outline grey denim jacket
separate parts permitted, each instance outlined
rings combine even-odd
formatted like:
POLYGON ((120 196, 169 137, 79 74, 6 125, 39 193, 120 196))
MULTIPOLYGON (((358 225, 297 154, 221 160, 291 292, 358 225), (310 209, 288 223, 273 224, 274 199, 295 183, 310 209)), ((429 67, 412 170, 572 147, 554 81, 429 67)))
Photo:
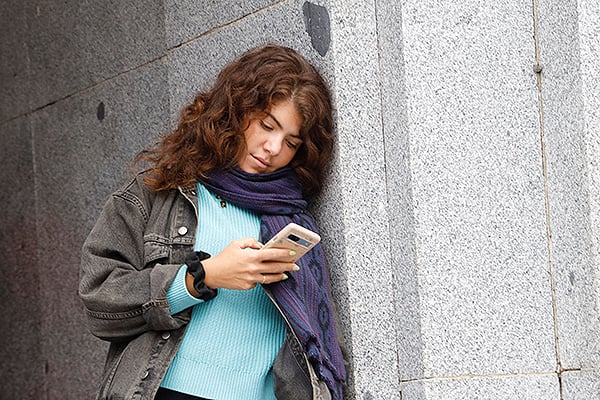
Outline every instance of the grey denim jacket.
MULTIPOLYGON (((173 190, 154 192, 143 183, 143 175, 140 174, 109 198, 91 232, 83 245, 80 276, 79 294, 85 306, 91 332, 96 336, 111 343, 110 345, 97 399, 153 399, 166 372, 177 351, 191 317, 191 308, 171 316, 166 292, 187 254, 193 251, 197 221, 197 193, 194 185, 173 190)), ((331 396, 325 384, 318 379, 289 325, 286 338, 273 366, 276 397, 281 400, 329 400, 331 396)))

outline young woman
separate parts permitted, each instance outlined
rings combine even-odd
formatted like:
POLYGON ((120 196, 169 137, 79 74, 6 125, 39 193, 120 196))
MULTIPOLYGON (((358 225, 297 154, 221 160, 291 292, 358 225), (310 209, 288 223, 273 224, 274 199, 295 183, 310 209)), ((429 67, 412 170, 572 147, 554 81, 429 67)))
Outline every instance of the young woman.
POLYGON ((92 334, 111 343, 97 399, 341 399, 346 373, 336 331, 328 277, 321 246, 317 246, 295 263, 287 261, 290 249, 258 249, 290 221, 316 231, 313 219, 306 213, 307 197, 316 194, 322 186, 324 167, 330 158, 333 145, 330 92, 321 76, 305 59, 289 48, 269 45, 248 51, 221 71, 212 90, 200 94, 184 109, 177 129, 137 157, 151 166, 110 197, 83 247, 79 292, 88 313, 92 334))

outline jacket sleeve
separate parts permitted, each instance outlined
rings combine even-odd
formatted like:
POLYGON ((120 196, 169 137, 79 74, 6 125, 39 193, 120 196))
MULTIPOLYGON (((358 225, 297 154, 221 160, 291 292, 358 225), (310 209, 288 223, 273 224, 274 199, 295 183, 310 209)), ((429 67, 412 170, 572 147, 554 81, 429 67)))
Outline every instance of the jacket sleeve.
POLYGON ((190 314, 188 310, 171 316, 167 295, 167 291, 182 264, 169 264, 149 263, 145 261, 145 242, 144 238, 150 203, 131 193, 126 191, 113 194, 105 205, 94 227, 83 245, 80 274, 79 294, 84 304, 89 320, 89 326, 92 333, 99 338, 114 342, 128 340, 148 330, 170 330, 179 328, 189 322, 190 314))

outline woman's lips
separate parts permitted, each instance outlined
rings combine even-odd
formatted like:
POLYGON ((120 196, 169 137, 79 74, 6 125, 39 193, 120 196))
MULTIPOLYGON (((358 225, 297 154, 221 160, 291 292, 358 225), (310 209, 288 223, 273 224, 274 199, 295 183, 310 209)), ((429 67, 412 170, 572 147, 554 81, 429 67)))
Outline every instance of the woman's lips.
POLYGON ((263 158, 259 157, 253 155, 253 157, 261 167, 266 168, 270 167, 269 166, 269 165, 263 158))

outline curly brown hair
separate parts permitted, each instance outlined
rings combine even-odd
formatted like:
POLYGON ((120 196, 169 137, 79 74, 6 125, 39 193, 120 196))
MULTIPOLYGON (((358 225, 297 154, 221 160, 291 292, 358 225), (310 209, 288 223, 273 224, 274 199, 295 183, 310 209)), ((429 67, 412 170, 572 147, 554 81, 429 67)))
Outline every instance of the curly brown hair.
POLYGON ((221 70, 211 91, 197 94, 194 100, 183 109, 177 128, 165 136, 151 148, 143 151, 136 157, 135 162, 148 161, 152 166, 145 180, 150 187, 157 191, 194 183, 209 170, 230 168, 234 166, 245 148, 244 132, 252 118, 269 110, 271 106, 282 100, 291 100, 302 119, 300 134, 303 142, 289 165, 299 176, 305 195, 313 195, 321 189, 325 167, 331 156, 333 148, 331 95, 327 85, 316 69, 295 51, 289 48, 275 45, 267 45, 250 50, 221 70))

